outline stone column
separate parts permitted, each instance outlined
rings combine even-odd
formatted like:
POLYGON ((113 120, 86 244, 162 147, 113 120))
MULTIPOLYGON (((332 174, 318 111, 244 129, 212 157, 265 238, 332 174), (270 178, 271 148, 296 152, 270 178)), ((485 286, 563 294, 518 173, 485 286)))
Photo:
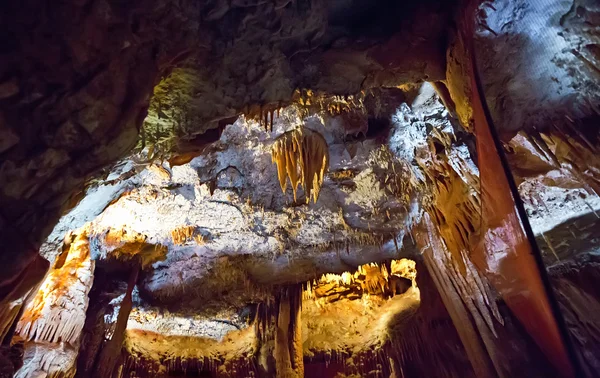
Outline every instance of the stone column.
POLYGON ((127 325, 128 318, 132 308, 132 291, 137 281, 139 270, 139 266, 134 266, 131 271, 125 296, 121 304, 114 333, 112 337, 103 347, 100 353, 94 374, 94 377, 99 378, 110 377, 112 376, 118 361, 125 336, 125 332, 127 325))
POLYGON ((279 300, 275 334, 275 346, 274 350, 276 365, 276 377, 281 378, 300 378, 304 377, 303 353, 301 327, 301 298, 302 292, 301 287, 292 287, 282 290, 279 300))

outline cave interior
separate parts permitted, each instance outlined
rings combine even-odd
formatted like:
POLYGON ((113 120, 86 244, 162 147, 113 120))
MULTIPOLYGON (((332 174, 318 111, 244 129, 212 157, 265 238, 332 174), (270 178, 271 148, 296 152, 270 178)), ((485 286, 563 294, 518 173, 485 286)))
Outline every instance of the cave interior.
POLYGON ((69 0, 5 0, 0 3, 0 259, 0 378, 243 377, 267 378, 544 377, 600 377, 600 49, 600 4, 594 0, 69 0))

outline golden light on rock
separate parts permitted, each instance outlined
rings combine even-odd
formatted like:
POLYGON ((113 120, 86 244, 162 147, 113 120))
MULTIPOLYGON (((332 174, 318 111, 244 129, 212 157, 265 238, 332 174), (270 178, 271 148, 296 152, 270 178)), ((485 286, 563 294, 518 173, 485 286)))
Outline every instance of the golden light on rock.
POLYGON ((362 91, 355 95, 333 95, 320 91, 316 92, 310 89, 296 89, 291 100, 305 113, 325 112, 332 116, 340 115, 341 114, 358 110, 363 111, 363 102, 366 95, 365 91, 362 91))
POLYGON ((600 25, 595 1, 497 1, 493 4, 440 0, 386 3, 355 1, 158 1, 96 2, 91 6, 60 1, 39 8, 18 7, 0 1, 0 29, 11 37, 0 62, 0 342, 0 377, 151 377, 181 376, 279 378, 595 376, 600 366, 600 227, 600 49, 596 31, 600 25))
POLYGON ((416 284, 415 260, 401 259, 382 264, 372 263, 361 265, 353 272, 346 272, 339 274, 325 274, 318 279, 308 283, 303 295, 302 315, 303 319, 304 351, 305 357, 309 359, 330 358, 334 361, 350 361, 352 356, 358 362, 363 354, 366 356, 374 350, 379 350, 394 338, 394 334, 403 331, 421 305, 421 293, 416 284))
POLYGON ((303 296, 306 299, 313 299, 322 304, 331 303, 343 299, 359 299, 363 297, 372 295, 387 298, 406 292, 411 287, 416 286, 415 280, 416 276, 415 261, 407 259, 392 260, 390 264, 369 263, 359 266, 354 273, 346 271, 340 274, 326 273, 317 280, 307 283, 303 296))
POLYGON ((277 138, 272 149, 272 161, 277 164, 279 183, 284 194, 287 188, 287 181, 289 177, 294 195, 294 201, 297 197, 297 188, 300 184, 304 189, 306 198, 306 203, 310 203, 311 197, 316 204, 324 178, 329 166, 329 153, 327 144, 323 136, 317 132, 307 129, 299 129, 287 132, 277 138))
POLYGON ((26 339, 38 341, 56 342, 60 341, 71 344, 77 342, 84 324, 88 301, 87 295, 94 277, 94 260, 91 261, 88 237, 88 230, 84 227, 75 234, 71 240, 67 240, 65 249, 47 276, 34 299, 27 307, 17 326, 17 333, 26 339))
POLYGON ((182 245, 193 238, 194 238, 195 228, 194 226, 181 226, 171 231, 171 234, 173 242, 178 245, 182 245))

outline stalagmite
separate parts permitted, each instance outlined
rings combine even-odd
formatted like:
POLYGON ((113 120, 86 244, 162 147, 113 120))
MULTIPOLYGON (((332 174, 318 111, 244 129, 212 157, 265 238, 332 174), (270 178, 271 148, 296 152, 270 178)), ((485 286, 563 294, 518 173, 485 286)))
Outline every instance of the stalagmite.
POLYGON ((282 190, 285 193, 287 186, 287 179, 289 177, 294 195, 294 201, 297 197, 297 188, 300 184, 304 188, 306 199, 306 203, 310 203, 311 197, 316 204, 319 195, 320 189, 329 166, 329 152, 327 144, 323 136, 316 132, 308 129, 297 129, 286 133, 278 137, 273 146, 272 151, 272 161, 277 164, 279 182, 282 190))
POLYGON ((294 317, 291 325, 290 338, 290 351, 292 366, 293 367, 297 377, 304 377, 303 345, 302 330, 302 321, 301 317, 302 307, 302 286, 291 288, 293 294, 290 299, 291 312, 290 316, 294 317))
POLYGON ((304 377, 304 370, 301 325, 302 285, 282 289, 279 300, 279 305, 276 316, 275 345, 274 351, 276 364, 276 376, 279 378, 299 378, 304 377))
POLYGON ((97 361, 94 376, 98 378, 111 377, 115 369, 121 350, 125 335, 125 330, 127 326, 128 318, 132 308, 132 292, 137 280, 139 271, 139 267, 136 265, 131 268, 130 276, 128 282, 127 291, 121 304, 114 332, 112 338, 106 342, 103 346, 97 361))

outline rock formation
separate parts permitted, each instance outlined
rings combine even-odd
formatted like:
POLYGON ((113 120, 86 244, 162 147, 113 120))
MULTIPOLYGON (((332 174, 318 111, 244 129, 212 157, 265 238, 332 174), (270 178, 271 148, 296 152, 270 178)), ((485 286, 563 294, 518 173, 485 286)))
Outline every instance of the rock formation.
POLYGON ((249 0, 135 0, 123 4, 108 0, 82 0, 53 3, 8 0, 0 4, 0 32, 7 37, 0 49, 0 377, 403 377, 410 376, 477 377, 549 376, 596 377, 600 368, 600 294, 597 287, 600 235, 600 7, 592 0, 399 1, 249 0))

